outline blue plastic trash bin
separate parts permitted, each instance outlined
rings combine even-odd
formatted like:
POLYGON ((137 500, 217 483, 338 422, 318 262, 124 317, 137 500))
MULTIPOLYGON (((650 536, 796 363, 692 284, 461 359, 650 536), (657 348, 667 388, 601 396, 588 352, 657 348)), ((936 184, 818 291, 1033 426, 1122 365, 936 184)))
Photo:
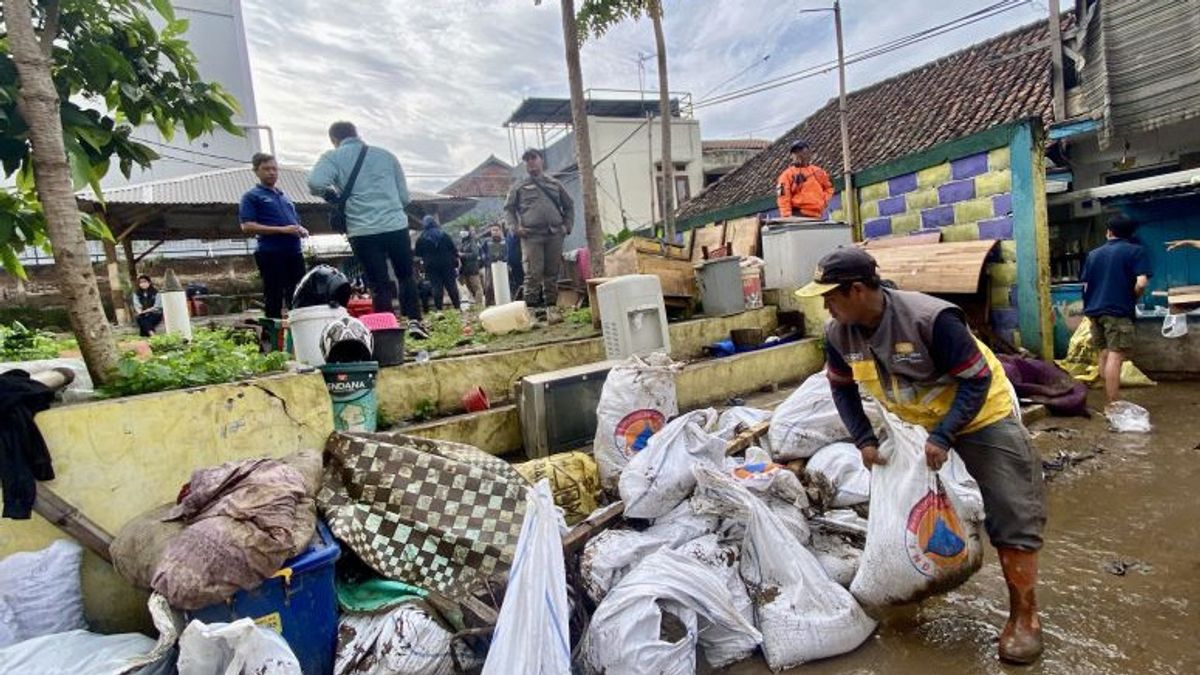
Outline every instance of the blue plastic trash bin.
POLYGON ((298 658, 304 675, 325 675, 332 672, 337 638, 338 616, 334 579, 335 563, 340 554, 339 545, 323 522, 318 521, 316 533, 306 550, 285 562, 281 570, 252 591, 239 591, 227 602, 213 605, 187 613, 187 619, 198 619, 204 623, 229 622, 248 617, 263 627, 280 632, 298 658))

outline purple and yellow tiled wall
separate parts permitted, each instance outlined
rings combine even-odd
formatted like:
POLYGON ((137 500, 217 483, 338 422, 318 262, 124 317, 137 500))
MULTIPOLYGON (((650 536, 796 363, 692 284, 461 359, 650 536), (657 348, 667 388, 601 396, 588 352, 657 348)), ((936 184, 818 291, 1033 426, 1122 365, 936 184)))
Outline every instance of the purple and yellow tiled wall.
MULTIPOLYGON (((1001 240, 998 258, 987 265, 994 331, 1015 344, 1020 345, 1017 303, 1015 287, 1017 283, 1010 148, 1006 146, 987 151, 979 152, 860 187, 858 192, 864 237, 868 239, 940 230, 944 242, 974 241, 984 239, 1001 240)), ((831 208, 833 219, 843 215, 839 194, 831 208)))

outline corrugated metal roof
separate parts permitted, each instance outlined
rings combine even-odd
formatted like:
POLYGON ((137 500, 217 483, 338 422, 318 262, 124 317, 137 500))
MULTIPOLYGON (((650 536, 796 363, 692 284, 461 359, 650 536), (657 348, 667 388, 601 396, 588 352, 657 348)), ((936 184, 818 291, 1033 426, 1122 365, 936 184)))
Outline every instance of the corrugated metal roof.
POLYGON ((1155 194, 1171 192, 1200 192, 1200 169, 1190 169, 1088 189, 1080 190, 1055 196, 1050 199, 1053 204, 1075 202, 1091 199, 1103 200, 1147 194, 1155 194))
MULTIPOLYGON (((105 201, 110 204, 175 205, 239 205, 242 197, 248 189, 259 182, 251 167, 234 167, 104 190, 105 201)), ((297 204, 325 205, 324 200, 309 193, 306 170, 296 167, 281 167, 277 186, 297 204)), ((428 203, 453 200, 454 197, 423 191, 409 189, 413 202, 428 203)), ((95 195, 88 189, 77 194, 78 199, 96 202, 95 195)))
MULTIPOLYGON (((505 125, 526 124, 569 124, 573 123, 569 99, 545 98, 526 98, 512 114, 505 125)), ((659 115, 659 100, 616 100, 590 99, 585 103, 588 116, 642 119, 648 114, 659 115)), ((680 103, 678 99, 670 99, 669 106, 672 117, 680 115, 680 103)))
POLYGON ((1098 3, 1098 13, 1082 28, 1085 32, 1083 54, 1086 60, 1081 73, 1081 89, 1089 112, 1102 118, 1099 138, 1102 149, 1126 134, 1150 131, 1164 126, 1200 116, 1200 0, 1179 0, 1173 1, 1114 0, 1098 3))

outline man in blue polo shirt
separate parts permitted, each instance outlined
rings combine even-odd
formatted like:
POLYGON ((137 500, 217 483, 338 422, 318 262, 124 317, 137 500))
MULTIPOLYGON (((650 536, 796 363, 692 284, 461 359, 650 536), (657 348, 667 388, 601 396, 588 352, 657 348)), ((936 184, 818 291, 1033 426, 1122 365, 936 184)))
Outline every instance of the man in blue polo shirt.
POLYGON ((1107 242, 1087 254, 1081 276, 1084 287, 1084 314, 1090 319, 1092 343, 1100 352, 1099 367, 1109 406, 1120 400, 1119 388, 1122 363, 1133 351, 1135 309, 1138 299, 1146 289, 1151 272, 1149 262, 1143 247, 1131 240, 1138 223, 1121 216, 1109 218, 1107 226, 1107 242))
POLYGON ((263 283, 265 312, 267 318, 282 318, 282 310, 285 305, 290 309, 295 287, 305 273, 305 264, 301 249, 300 239, 309 235, 308 231, 301 225, 294 204, 276 185, 279 175, 276 159, 268 153, 256 153, 252 158, 252 167, 260 183, 243 195, 238 212, 242 232, 258 236, 255 258, 263 283))

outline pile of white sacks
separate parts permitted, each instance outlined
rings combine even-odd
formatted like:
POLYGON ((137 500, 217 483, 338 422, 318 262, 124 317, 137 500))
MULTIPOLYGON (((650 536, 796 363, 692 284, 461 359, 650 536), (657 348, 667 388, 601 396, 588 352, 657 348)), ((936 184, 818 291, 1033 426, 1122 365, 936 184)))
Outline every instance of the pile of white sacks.
POLYGON ((711 667, 722 667, 761 652, 775 671, 853 651, 875 630, 869 613, 882 606, 910 602, 961 583, 980 566, 983 510, 978 490, 955 457, 936 475, 923 465, 924 432, 878 410, 872 412, 886 436, 880 450, 890 463, 868 472, 839 418, 824 374, 807 379, 774 413, 747 408, 694 410, 668 421, 621 464, 601 468, 615 478, 629 527, 602 532, 586 545, 580 562, 584 590, 596 606, 576 664, 587 673, 694 673, 701 657, 711 667), (771 418, 771 427, 761 446, 748 448, 743 457, 725 457, 725 447, 741 428, 771 418), (914 556, 930 558, 930 565, 917 565, 914 556), (805 460, 800 473, 794 460, 805 460))

